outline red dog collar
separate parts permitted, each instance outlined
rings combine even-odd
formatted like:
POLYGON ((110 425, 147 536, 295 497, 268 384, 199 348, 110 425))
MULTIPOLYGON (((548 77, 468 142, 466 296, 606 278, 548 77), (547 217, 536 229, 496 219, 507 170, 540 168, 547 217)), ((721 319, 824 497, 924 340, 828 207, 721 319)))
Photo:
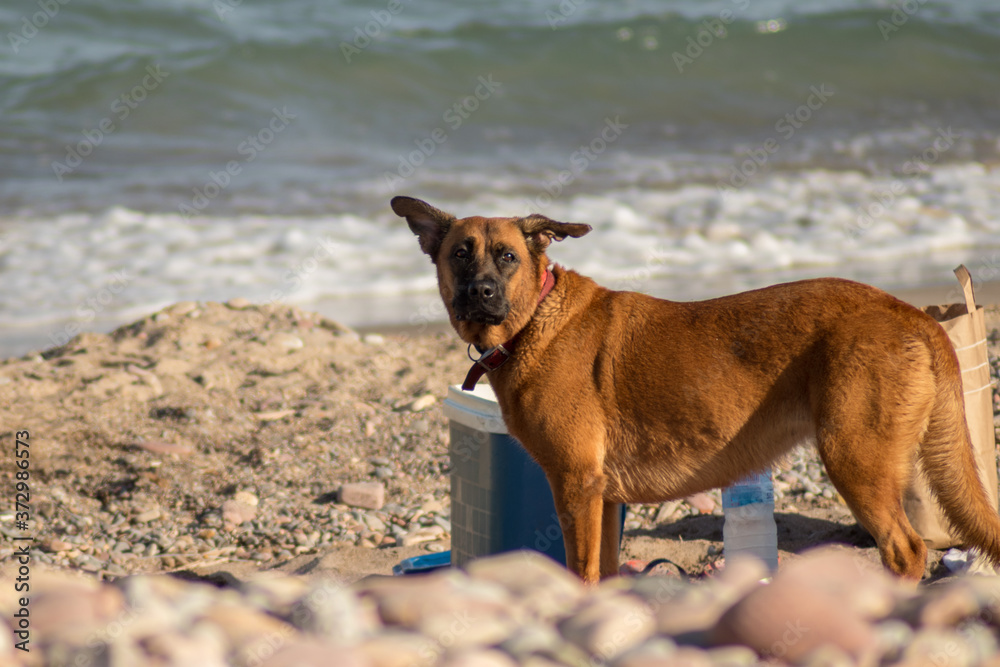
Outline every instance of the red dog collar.
MULTIPOLYGON (((462 385, 463 391, 472 391, 479 380, 486 372, 495 370, 504 364, 514 354, 520 331, 507 342, 485 351, 478 359, 474 359, 474 364, 470 369, 462 385)), ((538 301, 540 304, 555 285, 555 277, 547 268, 538 301)))

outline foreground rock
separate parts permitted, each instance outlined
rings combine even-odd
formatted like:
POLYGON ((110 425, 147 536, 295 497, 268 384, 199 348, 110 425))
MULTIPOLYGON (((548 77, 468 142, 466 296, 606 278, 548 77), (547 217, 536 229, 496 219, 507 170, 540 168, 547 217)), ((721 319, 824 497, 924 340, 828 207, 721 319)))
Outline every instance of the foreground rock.
POLYGON ((203 666, 414 666, 609 665, 616 667, 671 665, 750 665, 766 659, 770 664, 831 665, 973 665, 1000 660, 1000 577, 966 576, 916 590, 842 550, 813 553, 785 569, 768 585, 759 582, 766 573, 759 561, 735 561, 717 577, 693 583, 674 578, 615 578, 589 590, 558 564, 531 552, 516 552, 473 562, 466 572, 451 569, 424 576, 372 578, 349 586, 290 578, 257 579, 224 589, 162 575, 126 577, 111 584, 39 576, 32 600, 30 654, 0 643, 0 664, 30 665, 203 666))

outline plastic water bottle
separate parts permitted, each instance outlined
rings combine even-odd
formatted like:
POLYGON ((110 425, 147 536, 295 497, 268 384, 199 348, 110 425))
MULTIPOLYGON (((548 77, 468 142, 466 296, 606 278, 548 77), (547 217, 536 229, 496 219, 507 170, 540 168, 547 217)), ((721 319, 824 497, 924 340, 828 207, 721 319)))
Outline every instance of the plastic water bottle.
POLYGON ((722 500, 724 513, 724 553, 729 557, 739 553, 750 554, 762 559, 772 571, 776 570, 778 561, 773 486, 771 472, 768 471, 750 476, 735 483, 722 491, 722 500))

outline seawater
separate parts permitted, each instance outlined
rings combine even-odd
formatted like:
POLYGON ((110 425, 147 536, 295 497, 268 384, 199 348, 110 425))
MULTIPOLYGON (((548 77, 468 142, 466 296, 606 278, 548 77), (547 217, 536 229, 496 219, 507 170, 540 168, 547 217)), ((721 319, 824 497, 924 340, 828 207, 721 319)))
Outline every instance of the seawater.
POLYGON ((533 211, 594 226, 592 234, 554 246, 550 256, 609 285, 686 301, 813 275, 840 275, 891 288, 951 283, 954 264, 966 262, 978 279, 996 278, 1000 268, 1000 12, 992 1, 739 0, 608 3, 563 2, 264 2, 260 0, 75 0, 0 6, 0 232, 0 349, 9 352, 52 345, 74 330, 107 328, 175 300, 247 298, 313 306, 350 323, 422 323, 444 316, 434 294, 434 269, 387 203, 396 193, 420 197, 458 215, 519 215, 533 211))

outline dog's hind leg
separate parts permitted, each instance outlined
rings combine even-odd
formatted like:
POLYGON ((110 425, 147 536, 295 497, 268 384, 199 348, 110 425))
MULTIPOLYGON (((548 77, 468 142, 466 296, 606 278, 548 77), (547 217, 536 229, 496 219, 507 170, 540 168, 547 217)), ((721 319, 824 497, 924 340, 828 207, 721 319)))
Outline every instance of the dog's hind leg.
POLYGON ((921 436, 922 424, 919 418, 912 420, 906 418, 914 415, 887 414, 885 406, 873 403, 858 413, 856 404, 851 411, 828 412, 819 422, 817 441, 820 456, 831 480, 857 519, 875 539, 884 565, 897 575, 918 581, 924 574, 927 551, 925 544, 909 523, 902 506, 903 493, 910 481, 915 461, 915 445, 921 436))
POLYGON ((902 495, 908 479, 898 461, 879 460, 879 442, 871 441, 854 440, 849 447, 827 441, 820 443, 820 454, 831 480, 857 519, 875 539, 884 565, 897 575, 918 581, 924 574, 927 551, 925 544, 914 530, 905 515, 902 504, 902 495), (858 456, 857 446, 865 447, 869 456, 858 456))

